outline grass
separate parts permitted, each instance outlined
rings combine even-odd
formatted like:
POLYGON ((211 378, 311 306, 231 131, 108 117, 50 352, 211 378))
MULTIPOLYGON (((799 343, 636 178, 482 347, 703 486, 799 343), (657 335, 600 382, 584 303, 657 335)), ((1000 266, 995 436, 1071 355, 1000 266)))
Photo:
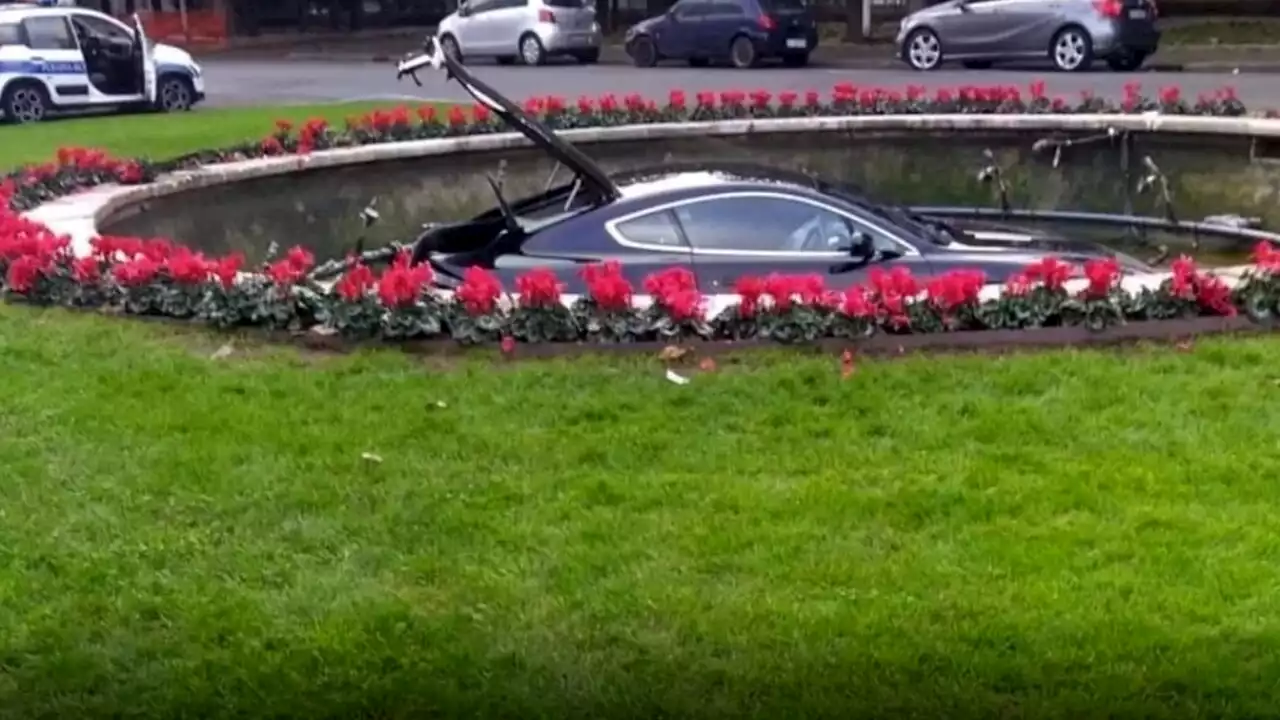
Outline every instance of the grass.
POLYGON ((1249 18, 1247 19, 1207 19, 1183 23, 1172 23, 1162 30, 1161 44, 1166 46, 1193 45, 1276 45, 1280 34, 1280 19, 1249 18))
POLYGON ((1062 352, 1029 357, 923 359, 867 363, 842 383, 834 360, 783 353, 757 357, 675 387, 653 359, 542 362, 496 367, 481 357, 443 367, 387 351, 333 359, 243 344, 226 360, 209 357, 225 338, 141 323, 0 306, 0 468, 0 718, 199 717, 833 717, 1273 717, 1280 706, 1280 547, 1278 339, 1200 341, 1192 351, 1062 352))
POLYGON ((111 115, 61 120, 26 126, 0 126, 0 169, 51 160, 59 146, 79 146, 103 148, 121 157, 148 157, 159 159, 204 149, 223 147, 266 136, 273 131, 276 119, 287 119, 300 122, 312 117, 325 117, 332 123, 341 124, 347 117, 403 103, 364 102, 311 105, 266 106, 228 109, 200 109, 195 112, 172 115, 111 115))

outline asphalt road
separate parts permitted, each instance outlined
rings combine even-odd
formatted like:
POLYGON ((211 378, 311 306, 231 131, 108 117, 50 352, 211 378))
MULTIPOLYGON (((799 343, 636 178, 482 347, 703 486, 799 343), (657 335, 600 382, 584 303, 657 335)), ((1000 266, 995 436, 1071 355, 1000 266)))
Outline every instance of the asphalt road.
MULTIPOLYGON (((611 66, 550 65, 541 67, 505 67, 477 64, 477 74, 500 91, 518 100, 535 95, 557 95, 572 99, 582 95, 637 92, 654 99, 664 99, 672 88, 689 91, 731 89, 781 91, 828 90, 837 83, 903 88, 911 83, 929 88, 1003 84, 1024 86, 1036 79, 1045 79, 1049 93, 1075 98, 1086 89, 1099 96, 1119 97, 1126 82, 1140 82, 1146 93, 1154 95, 1162 86, 1178 85, 1188 99, 1230 84, 1250 108, 1280 107, 1280 75, 1146 72, 1127 74, 1101 71, 1079 74, 1064 74, 1038 70, 1014 71, 1001 70, 975 71, 961 69, 919 73, 905 68, 881 70, 815 67, 800 69, 766 67, 745 72, 728 68, 695 69, 684 67, 635 68, 611 66)), ((422 72, 424 87, 418 88, 410 81, 396 82, 394 66, 378 63, 211 59, 204 63, 210 107, 282 103, 297 104, 363 100, 467 100, 467 96, 454 83, 446 83, 442 74, 422 72)))

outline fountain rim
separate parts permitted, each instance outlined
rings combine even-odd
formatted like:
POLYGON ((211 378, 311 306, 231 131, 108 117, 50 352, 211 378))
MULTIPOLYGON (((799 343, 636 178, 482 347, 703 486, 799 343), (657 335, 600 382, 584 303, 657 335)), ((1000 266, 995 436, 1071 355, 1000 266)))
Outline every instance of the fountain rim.
MULTIPOLYGON (((558 131, 561 137, 578 145, 703 137, 860 131, 876 133, 1062 132, 1075 133, 1116 131, 1150 134, 1261 138, 1280 138, 1280 119, 1252 117, 1217 117, 1148 114, 1136 115, 1104 114, 1025 114, 1019 115, 951 114, 778 118, 626 125, 558 131)), ((318 151, 304 155, 289 155, 213 164, 166 174, 149 184, 128 186, 106 185, 47 202, 23 214, 70 238, 73 253, 83 255, 90 251, 90 240, 100 234, 97 226, 116 214, 141 203, 201 189, 304 172, 447 155, 529 148, 532 144, 517 132, 380 143, 318 151)))

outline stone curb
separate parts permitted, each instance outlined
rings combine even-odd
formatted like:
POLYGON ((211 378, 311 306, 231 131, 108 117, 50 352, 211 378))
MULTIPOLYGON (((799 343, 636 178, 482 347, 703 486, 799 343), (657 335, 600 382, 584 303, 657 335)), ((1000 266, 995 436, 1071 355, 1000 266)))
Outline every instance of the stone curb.
MULTIPOLYGON (((1104 132, 1108 130, 1201 135, 1240 135, 1256 138, 1280 137, 1280 120, 1253 117, 1225 118, 1148 114, 1138 115, 999 115, 995 114, 905 115, 755 119, 617 126, 562 131, 559 135, 577 144, 587 144, 711 136, 808 132, 950 132, 977 131, 1104 132)), ((179 193, 236 182, 327 168, 463 153, 484 152, 527 147, 531 144, 517 132, 386 143, 321 151, 310 154, 254 159, 213 165, 169 174, 150 184, 134 186, 105 185, 46 203, 25 213, 27 217, 71 238, 73 253, 85 255, 101 221, 131 205, 179 193)), ((1234 282, 1244 267, 1221 268, 1217 272, 1234 282)), ((727 297, 714 296, 713 305, 720 306, 727 297)), ((1144 284, 1153 278, 1130 278, 1144 284)))

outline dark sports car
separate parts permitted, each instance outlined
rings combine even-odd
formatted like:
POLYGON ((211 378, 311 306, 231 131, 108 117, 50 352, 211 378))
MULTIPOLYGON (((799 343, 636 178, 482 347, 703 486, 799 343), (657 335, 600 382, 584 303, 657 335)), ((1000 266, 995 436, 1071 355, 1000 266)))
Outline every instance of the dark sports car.
MULTIPOLYGON (((772 273, 830 275, 834 287, 860 282, 873 267, 908 266, 916 275, 930 275, 961 268, 982 270, 991 282, 1002 282, 1027 265, 1049 255, 1076 262, 1115 254, 1099 245, 986 223, 945 221, 916 214, 905 208, 874 201, 860 192, 800 173, 736 162, 673 164, 609 175, 584 154, 443 54, 431 52, 400 64, 402 76, 432 63, 443 68, 473 96, 571 172, 573 179, 535 196, 509 203, 492 177, 496 207, 467 221, 430 228, 419 237, 414 248, 415 261, 429 261, 446 283, 474 265, 496 270, 505 283, 534 266, 553 269, 571 292, 581 292, 580 269, 586 264, 616 259, 637 288, 647 274, 678 265, 693 271, 703 293, 730 292, 737 277, 772 273)), ((1151 268, 1131 258, 1120 258, 1129 272, 1152 272, 1151 268)))

